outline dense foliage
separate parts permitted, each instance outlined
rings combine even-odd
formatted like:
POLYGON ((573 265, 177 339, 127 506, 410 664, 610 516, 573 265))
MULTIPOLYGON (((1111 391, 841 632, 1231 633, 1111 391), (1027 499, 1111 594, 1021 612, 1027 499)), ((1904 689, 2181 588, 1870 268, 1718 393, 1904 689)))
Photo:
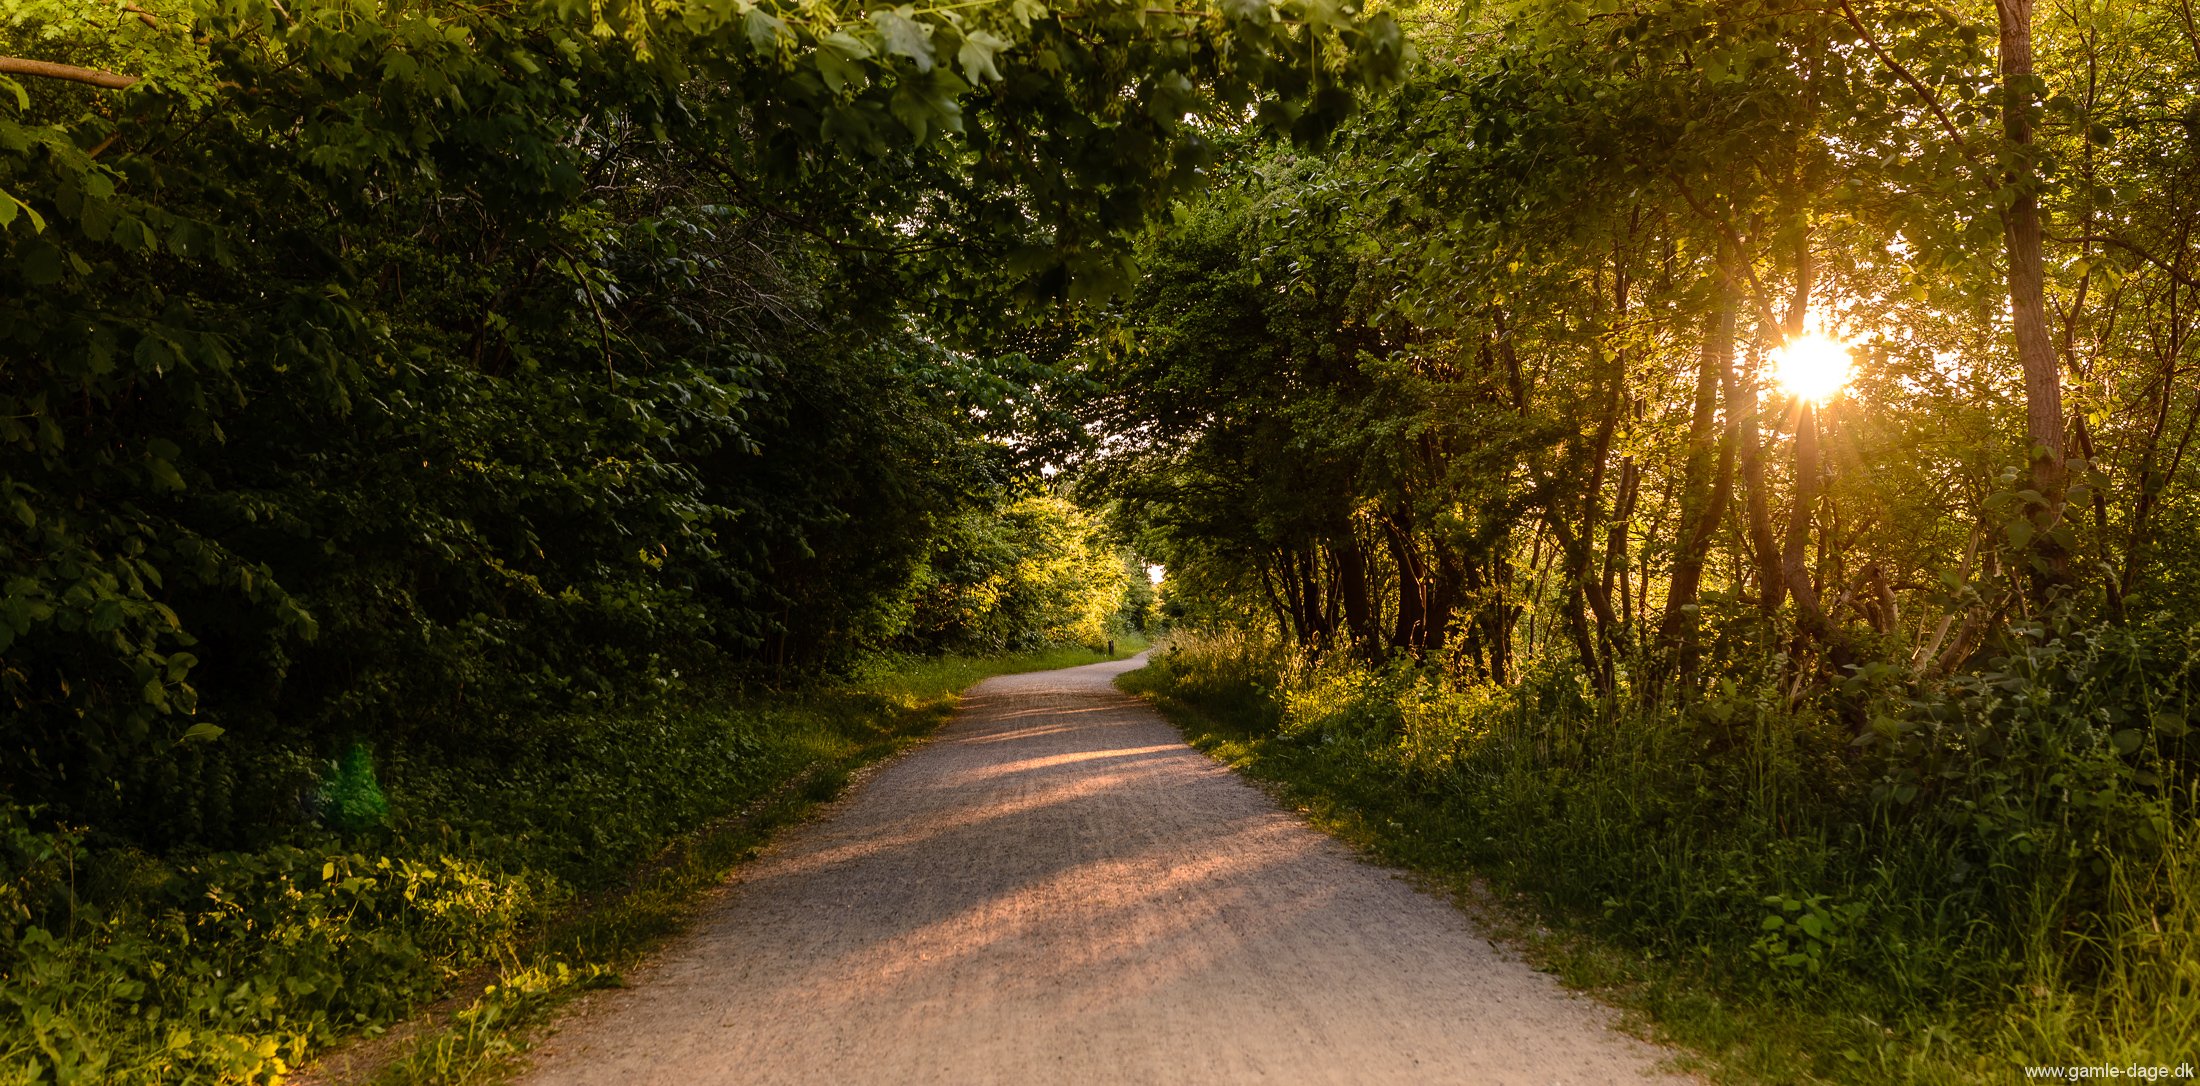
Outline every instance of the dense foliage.
MULTIPOLYGON (((1116 234, 1190 179, 1202 142, 1185 117, 1260 100, 1290 122, 1397 60, 1396 27, 1321 11, 1323 31, 1292 34, 1292 8, 1176 16, 1147 32, 1130 8, 954 7, 928 12, 449 4, 179 3, 10 5, 6 42, 61 75, 16 63, 0 97, 0 328, 9 362, 0 394, 0 504, 8 509, 0 651, 11 798, 150 843, 249 843, 277 825, 299 785, 259 755, 300 744, 471 742, 497 721, 625 692, 717 655, 805 665, 904 640, 915 594, 967 572, 981 589, 995 543, 969 521, 1004 506, 1035 467, 1003 440, 1037 364, 968 313, 1012 294, 1107 278, 1116 234), (970 259, 984 245, 1031 252, 1011 271, 970 259)), ((1027 602, 998 642, 1075 626, 1027 602)))
POLYGON ((14 0, 0 7, 0 949, 35 1081, 189 1062, 248 1078, 430 991, 467 938, 498 942, 506 894, 586 882, 559 858, 622 856, 710 813, 679 790, 609 820, 619 789, 673 771, 727 796, 770 762, 733 727, 655 732, 656 709, 703 673, 785 684, 886 651, 1010 651, 1127 633, 1154 605, 1133 554, 1166 564, 1169 613, 1209 632, 1159 670, 1161 687, 1239 713, 1268 756, 1335 783, 1341 800, 1449 835, 1438 864, 1479 864, 1732 996, 1852 1025, 1809 1033, 1810 1073, 1962 1078, 2019 1062, 2151 1062, 2196 1019, 2195 583, 2192 346, 2200 329, 2200 40, 2178 4, 1522 0, 1403 12, 1423 51, 1410 70, 1398 20, 1326 0, 1157 7, 1113 0, 874 5, 632 0, 14 0), (195 924, 234 924, 219 957, 166 957, 195 924), (145 999, 138 962, 215 972, 145 999), (158 1003, 160 1026, 87 1014, 158 1003), (53 981, 59 970, 106 978, 96 998, 53 981), (376 986, 331 979, 377 960, 376 986))
POLYGON ((1773 1064, 1770 1073, 1970 1079, 2020 1063, 2177 1063, 2198 1015, 2200 790, 2188 723, 2195 695, 2193 390, 2200 52, 2174 4, 2030 5, 1526 3, 1479 6, 1420 42, 1428 62, 1325 156, 1255 148, 1149 243, 1149 276, 1098 323, 1085 364, 1099 391, 1082 402, 1103 482, 1169 575, 1172 604, 1213 632, 1151 681, 1246 724, 1285 777, 1342 776, 1341 802, 1464 838, 1432 863, 1496 869, 1640 951, 1700 962, 1712 991, 1897 1032, 1880 1040, 1839 1028, 1810 1037, 1806 1069, 1773 1064))
POLYGON ((884 653, 1102 643, 1137 619, 1145 589, 1116 541, 1040 476, 1053 342, 1043 304, 1122 282, 1132 230, 1198 182, 1220 120, 1316 139, 1403 61, 1398 25, 1348 4, 1296 1, 1151 9, 1114 0, 884 6, 636 0, 8 0, 0 5, 0 834, 0 989, 20 1013, 0 1027, 0 1064, 30 1081, 265 1076, 344 1029, 397 1014, 502 940, 465 916, 518 916, 504 896, 577 881, 558 854, 624 864, 773 771, 739 728, 659 719, 698 679, 796 686, 884 653), (501 802, 493 834, 467 821, 501 802), (431 766, 465 766, 447 789, 431 766))

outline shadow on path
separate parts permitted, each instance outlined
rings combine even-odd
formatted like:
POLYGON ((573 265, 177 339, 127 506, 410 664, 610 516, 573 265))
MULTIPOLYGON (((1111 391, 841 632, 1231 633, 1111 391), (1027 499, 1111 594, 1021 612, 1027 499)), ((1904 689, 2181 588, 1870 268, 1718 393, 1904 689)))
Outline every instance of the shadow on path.
POLYGON ((1492 948, 1455 909, 1362 862, 1193 749, 1146 705, 1111 686, 1137 660, 991 679, 974 687, 936 741, 889 765, 819 821, 794 831, 740 875, 738 887, 627 991, 596 995, 541 1048, 529 1083, 1025 1083, 1038 1082, 1527 1083, 1660 1081, 1657 1050, 1612 1031, 1608 1012, 1492 948))

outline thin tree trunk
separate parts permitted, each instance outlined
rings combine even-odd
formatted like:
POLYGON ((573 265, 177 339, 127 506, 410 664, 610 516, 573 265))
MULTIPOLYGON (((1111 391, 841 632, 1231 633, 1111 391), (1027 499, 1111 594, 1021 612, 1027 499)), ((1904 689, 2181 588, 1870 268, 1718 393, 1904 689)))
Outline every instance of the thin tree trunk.
MULTIPOLYGON (((1771 524, 1771 502, 1765 468, 1765 443, 1761 424, 1758 374, 1761 368, 1762 343, 1752 349, 1750 364, 1745 372, 1729 365, 1724 380, 1727 409, 1738 440, 1737 449, 1746 499, 1746 534, 1755 559, 1753 573, 1758 583, 1759 607, 1768 614, 1778 609, 1785 595, 1780 573, 1779 554, 1771 524)), ((1760 337, 1771 332, 1770 328, 1760 328, 1760 337)), ((1736 289, 1729 280, 1729 291, 1736 289)))
POLYGON ((1398 573, 1397 598, 1399 606, 1391 639, 1392 647, 1411 651, 1419 647, 1427 620, 1427 582, 1422 564, 1410 538, 1405 531, 1392 522, 1387 524, 1386 538, 1398 573))
POLYGON ((1380 638, 1376 627, 1370 589, 1368 563, 1356 536, 1333 548, 1339 567, 1340 593, 1347 630, 1360 649, 1372 649, 1380 638))
POLYGON ((2025 380, 2027 456, 2030 462, 2032 487, 2045 501, 2034 513, 2039 542, 2048 560, 2047 582, 2057 583, 2067 579, 2068 555, 2046 533, 2061 515, 2066 483, 2065 440, 2059 369, 2045 311, 2042 242, 2043 227, 2032 160, 2032 104, 2035 100, 2032 37, 2033 0, 1995 0, 1999 26, 2004 136, 2011 150, 2012 173, 2005 179, 2014 196, 2004 215, 2008 289, 2017 351, 2025 380))
POLYGON ((1715 438, 1716 416, 1722 384, 1732 384, 1735 315, 1731 299, 1724 297, 1708 324, 1701 354, 1681 502, 1682 508, 1675 538, 1675 556, 1659 638, 1686 669, 1697 626, 1694 608, 1700 597, 1701 578, 1712 541, 1722 520, 1732 478, 1737 421, 1730 402, 1723 434, 1715 438))
POLYGON ((1617 619, 1620 636, 1633 628, 1632 599, 1629 590, 1629 535, 1639 491, 1640 472, 1632 456, 1624 456, 1621 462, 1620 483, 1613 516, 1607 526, 1601 594, 1608 601, 1618 598, 1617 619))
POLYGON ((1510 601, 1511 565, 1505 548, 1498 548, 1495 552, 1485 594, 1490 597, 1481 609, 1488 649, 1490 679, 1497 686, 1510 684, 1512 632, 1517 609, 1510 601))
POLYGON ((1798 631, 1811 638, 1822 639, 1827 632, 1825 619, 1807 560, 1808 543, 1814 521, 1820 469, 1816 412, 1807 401, 1799 401, 1796 427, 1794 496, 1781 563, 1782 577, 1787 591, 1795 599, 1798 631))
MULTIPOLYGON (((2200 421, 2200 397, 2188 415, 2166 471, 2160 470, 2159 457, 2169 422, 2179 366, 2186 342, 2184 321, 2178 319, 2178 295, 2172 286, 2168 301, 2171 316, 2166 337, 2157 351, 2162 366, 2157 384, 2153 416, 2142 449, 2136 494, 2119 577, 2120 596, 2128 600, 2137 585, 2152 539, 2152 514, 2160 498, 2176 475, 2194 434, 2194 424, 2200 421)), ((2181 235, 2179 249, 2183 252, 2187 238, 2181 235)))

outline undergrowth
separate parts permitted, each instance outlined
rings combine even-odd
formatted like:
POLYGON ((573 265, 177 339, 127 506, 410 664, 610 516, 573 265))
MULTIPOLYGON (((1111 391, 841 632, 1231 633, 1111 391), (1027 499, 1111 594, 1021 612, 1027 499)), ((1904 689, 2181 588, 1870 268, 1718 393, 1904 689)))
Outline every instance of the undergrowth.
POLYGON ((1178 635, 1123 685, 1156 697, 1202 750, 1276 786, 1314 818, 1386 860, 1434 875, 1484 903, 1548 965, 1576 984, 1606 988, 1727 1082, 2021 1082, 2026 1066, 2154 1068, 2200 1062, 2200 827, 2183 745, 2194 654, 2187 636, 2094 631, 2018 640, 1985 670, 1922 690, 1866 668, 1825 696, 1791 705, 1776 682, 1735 677, 1691 699, 1599 704, 1565 671, 1533 675, 1508 688, 1467 687, 1426 668, 1306 663, 1249 634, 1178 635))
POLYGON ((617 981, 617 970, 677 927, 686 905, 779 825, 836 792, 851 769, 915 742, 948 716, 959 690, 986 675, 1094 662, 1092 651, 1070 647, 1006 658, 884 658, 843 680, 791 690, 692 691, 647 707, 572 717, 527 745, 474 760, 344 750, 321 770, 322 787, 299 802, 326 811, 315 830, 259 851, 156 856, 112 844, 77 826, 35 828, 38 813, 0 804, 0 1084, 273 1083, 344 1037, 372 1033, 447 992, 461 976, 488 975, 484 992, 386 1073, 392 1082, 474 1082, 508 1065, 517 1028, 568 994, 617 981))

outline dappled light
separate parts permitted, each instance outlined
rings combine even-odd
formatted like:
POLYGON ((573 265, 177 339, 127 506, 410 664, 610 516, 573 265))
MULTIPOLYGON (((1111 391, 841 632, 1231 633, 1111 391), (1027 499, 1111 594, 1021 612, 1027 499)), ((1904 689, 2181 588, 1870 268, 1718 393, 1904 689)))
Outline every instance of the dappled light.
POLYGON ((1273 779, 1350 833, 1443 879, 1498 883, 1630 991, 1689 992, 1702 1004, 1652 998, 1651 1015, 1734 1076, 1771 1082, 1983 1081, 2045 1068, 2177 1068, 2199 1027, 2200 892, 2200 548, 2200 383, 2191 364, 2200 334, 2200 40, 2177 4, 1574 4, 1532 0, 1428 13, 1423 71, 1356 119, 1345 153, 1249 148, 1145 240, 1140 288, 1099 315, 1079 373, 1101 384, 1079 415, 1096 448, 1095 488, 1165 569, 1172 635, 1141 682, 1238 768, 1273 779))
POLYGON ((1179 743, 1139 747, 1067 753, 1048 755, 989 767, 974 772, 974 778, 981 779, 1037 771, 1075 763, 1099 760, 1136 759, 1164 754, 1179 755, 1183 749, 1179 743))
POLYGON ((2191 1, 1189 0, 6 0, 0 7, 0 1086, 480 1082, 511 1071, 558 1009, 635 971, 644 1028, 558 1066, 569 1083, 1634 1081, 1656 1061, 1477 944, 1461 915, 1375 877, 1277 803, 1438 887, 1472 887, 1497 918, 1721 1083, 1961 1083, 2027 1076, 2169 1078, 2200 1032, 2200 32, 2191 1))
POLYGON ((824 822, 796 831, 755 863, 690 941, 556 1036, 530 1086, 557 1086, 656 1074, 704 1084, 756 1078, 917 1080, 936 1073, 952 1079, 1126 1083, 1167 1080, 1191 1067, 1202 1081, 1258 1081, 1282 1072, 1295 1080, 1388 1083, 1497 1080, 1525 1065, 1612 1080, 1657 1081, 1646 1054, 1522 963, 1499 956, 1445 903, 1359 861, 1181 742, 1149 707, 1110 688, 1116 666, 990 680, 937 743, 885 768, 824 822), (1043 731, 1018 723, 1051 712, 1066 723, 1043 731))

